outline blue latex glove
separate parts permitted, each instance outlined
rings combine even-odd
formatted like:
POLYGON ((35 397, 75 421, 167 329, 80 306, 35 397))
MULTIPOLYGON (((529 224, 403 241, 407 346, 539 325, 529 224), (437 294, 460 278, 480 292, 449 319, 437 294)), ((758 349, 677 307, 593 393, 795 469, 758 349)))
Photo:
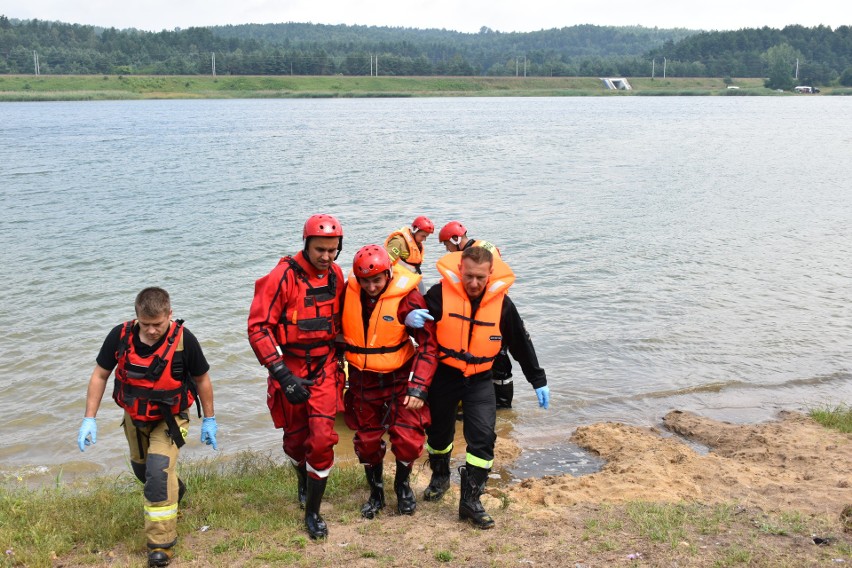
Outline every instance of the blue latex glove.
POLYGON ((550 395, 549 390, 549 386, 546 385, 535 389, 535 392, 537 396, 539 405, 541 408, 548 409, 549 405, 549 401, 550 395))
POLYGON ((406 326, 414 328, 422 328, 424 325, 426 320, 434 321, 434 319, 429 313, 428 309, 414 309, 406 317, 404 322, 406 326))
POLYGON ((212 445, 214 450, 218 449, 216 438, 217 431, 218 429, 215 417, 204 417, 202 423, 200 441, 208 445, 212 445))
POLYGON ((86 446, 93 445, 96 443, 97 435, 97 428, 96 419, 92 417, 85 417, 82 422, 78 435, 78 445, 81 452, 84 452, 86 446))

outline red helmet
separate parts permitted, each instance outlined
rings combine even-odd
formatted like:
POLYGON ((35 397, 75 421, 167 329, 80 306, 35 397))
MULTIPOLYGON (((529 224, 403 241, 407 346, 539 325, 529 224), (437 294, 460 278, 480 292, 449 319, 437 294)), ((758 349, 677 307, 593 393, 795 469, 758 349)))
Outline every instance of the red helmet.
POLYGON ((325 214, 315 214, 308 218, 304 225, 303 234, 303 241, 311 236, 326 237, 343 237, 343 232, 342 227, 338 220, 333 216, 325 214))
POLYGON ((433 222, 428 218, 424 216, 417 216, 412 223, 412 233, 415 233, 419 231, 422 231, 428 234, 432 234, 435 228, 433 222))
POLYGON ((451 241, 454 245, 459 243, 455 241, 460 241, 460 238, 466 234, 467 230, 459 221, 451 221, 442 228, 439 234, 439 241, 442 243, 446 241, 451 241))
POLYGON ((310 237, 338 237, 339 239, 337 250, 338 250, 335 260, 342 249, 343 233, 342 227, 340 223, 334 216, 325 214, 315 214, 308 218, 304 225, 303 232, 304 249, 306 254, 308 247, 308 241, 310 237))
POLYGON ((365 246, 358 250, 354 257, 353 264, 353 272, 357 278, 367 278, 378 274, 382 272, 391 270, 391 261, 389 256, 385 249, 378 245, 373 244, 365 246))

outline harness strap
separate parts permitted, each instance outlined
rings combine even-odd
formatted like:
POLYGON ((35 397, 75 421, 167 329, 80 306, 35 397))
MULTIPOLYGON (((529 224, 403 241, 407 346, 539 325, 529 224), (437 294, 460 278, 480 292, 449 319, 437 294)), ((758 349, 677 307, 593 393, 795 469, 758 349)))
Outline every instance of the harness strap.
POLYGON ((288 343, 282 346, 281 347, 283 351, 289 355, 297 357, 308 355, 310 351, 322 347, 334 348, 336 344, 334 340, 327 340, 311 343, 288 343), (295 353, 288 350, 295 349, 303 351, 303 353, 295 353))
POLYGON ((459 314, 455 313, 450 313, 449 316, 457 318, 468 322, 472 325, 477 325, 485 327, 493 327, 497 325, 495 322, 491 322, 479 320, 459 314))
POLYGON ((185 440, 183 434, 176 421, 175 416, 171 413, 170 408, 158 402, 156 403, 165 414, 164 420, 167 426, 168 435, 179 449, 185 444, 185 440))
POLYGON ((163 420, 166 424, 168 433, 170 438, 176 445, 179 449, 186 443, 180 428, 177 424, 175 416, 172 412, 172 406, 177 402, 176 398, 180 400, 185 400, 185 388, 180 388, 168 390, 154 390, 123 384, 122 388, 125 400, 131 405, 135 399, 140 399, 140 406, 143 404, 149 404, 154 406, 158 409, 163 420))
POLYGON ((288 260, 288 264, 294 271, 299 279, 303 281, 309 289, 305 293, 310 296, 315 296, 321 301, 329 300, 334 298, 336 290, 336 275, 333 269, 329 269, 328 276, 328 285, 317 288, 311 285, 309 278, 304 269, 300 266, 296 260, 291 257, 288 260))
POLYGON ((466 351, 459 351, 448 348, 439 344, 438 349, 441 354, 439 355, 438 359, 441 360, 452 357, 470 364, 478 365, 492 361, 497 357, 477 357, 466 351))
POLYGON ((407 339, 402 342, 394 346, 388 347, 363 347, 347 344, 343 347, 347 351, 358 354, 380 354, 393 353, 403 349, 406 345, 410 344, 410 340, 407 339))
POLYGON ((132 330, 133 324, 133 320, 126 322, 125 323, 124 329, 121 337, 116 355, 116 360, 120 360, 124 356, 129 346, 129 340, 132 330))
POLYGON ((182 395, 184 391, 184 387, 180 387, 168 390, 155 390, 142 387, 133 386, 122 382, 122 391, 127 400, 143 399, 152 402, 160 402, 172 405, 176 403, 174 397, 178 395, 182 395))

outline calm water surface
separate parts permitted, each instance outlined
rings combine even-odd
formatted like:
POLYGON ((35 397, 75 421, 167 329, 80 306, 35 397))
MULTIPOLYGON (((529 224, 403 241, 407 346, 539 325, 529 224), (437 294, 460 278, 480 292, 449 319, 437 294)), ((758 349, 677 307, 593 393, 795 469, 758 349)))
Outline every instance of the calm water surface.
MULTIPOLYGON (((655 426, 669 409, 685 409, 733 422, 768 420, 779 410, 852 401, 852 159, 852 99, 836 97, 559 98, 81 102, 0 104, 0 251, 4 284, 0 289, 0 472, 77 472, 123 470, 127 454, 118 409, 108 397, 101 405, 98 444, 81 455, 76 444, 88 377, 108 329, 133 316, 133 297, 143 286, 162 285, 172 293, 175 312, 200 339, 212 366, 222 454, 249 448, 280 454, 280 438, 266 412, 264 375, 245 340, 245 322, 255 279, 269 271, 280 256, 298 251, 303 220, 317 211, 338 215, 346 233, 341 263, 347 269, 356 250, 425 213, 439 225, 461 218, 472 236, 496 242, 519 277, 511 293, 526 321, 551 385, 552 409, 539 411, 529 384, 516 379, 516 409, 500 415, 500 429, 513 435, 525 449, 512 475, 583 470, 585 457, 566 441, 577 425, 608 420, 655 426)), ((194 458, 212 455, 197 439, 197 420, 184 454, 194 458)), ((434 236, 427 241, 427 260, 436 261, 440 248, 434 236)), ((351 444, 345 436, 338 448, 342 459, 352 459, 351 444)), ((433 266, 425 275, 428 284, 438 280, 433 266)))

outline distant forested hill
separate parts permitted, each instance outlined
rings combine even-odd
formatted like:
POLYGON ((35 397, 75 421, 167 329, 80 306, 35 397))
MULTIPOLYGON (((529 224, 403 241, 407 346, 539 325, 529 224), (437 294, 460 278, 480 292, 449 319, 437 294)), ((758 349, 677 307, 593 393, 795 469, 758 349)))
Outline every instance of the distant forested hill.
POLYGON ((701 32, 679 41, 667 41, 665 45, 650 52, 650 56, 658 59, 665 57, 683 67, 684 74, 690 76, 705 76, 758 77, 770 75, 775 58, 781 57, 790 70, 795 73, 795 62, 799 61, 798 74, 801 83, 829 84, 845 72, 852 74, 852 27, 843 25, 834 30, 825 26, 810 28, 793 25, 780 29, 764 28, 721 32, 701 32))
POLYGON ((215 68, 216 74, 381 75, 599 76, 648 76, 665 61, 668 76, 769 76, 773 65, 788 70, 792 78, 796 58, 817 84, 837 80, 852 64, 849 28, 807 28, 792 26, 780 30, 766 29, 731 32, 700 32, 693 30, 583 25, 525 33, 504 33, 483 27, 479 33, 464 33, 446 30, 292 23, 225 26, 156 32, 96 28, 92 26, 37 20, 17 21, 0 15, 0 73, 35 73, 68 74, 211 74, 215 68))
POLYGON ((645 28, 637 26, 623 27, 611 27, 583 25, 523 33, 516 32, 504 33, 484 27, 477 33, 465 33, 442 29, 426 29, 293 23, 276 24, 251 24, 210 28, 216 36, 240 39, 254 39, 274 45, 287 47, 322 46, 332 52, 350 52, 354 49, 367 52, 410 53, 412 49, 427 54, 440 46, 444 49, 435 53, 435 57, 442 57, 447 50, 471 58, 483 53, 513 57, 533 52, 545 52, 562 57, 593 56, 639 56, 668 42, 676 42, 698 32, 694 30, 645 28))

